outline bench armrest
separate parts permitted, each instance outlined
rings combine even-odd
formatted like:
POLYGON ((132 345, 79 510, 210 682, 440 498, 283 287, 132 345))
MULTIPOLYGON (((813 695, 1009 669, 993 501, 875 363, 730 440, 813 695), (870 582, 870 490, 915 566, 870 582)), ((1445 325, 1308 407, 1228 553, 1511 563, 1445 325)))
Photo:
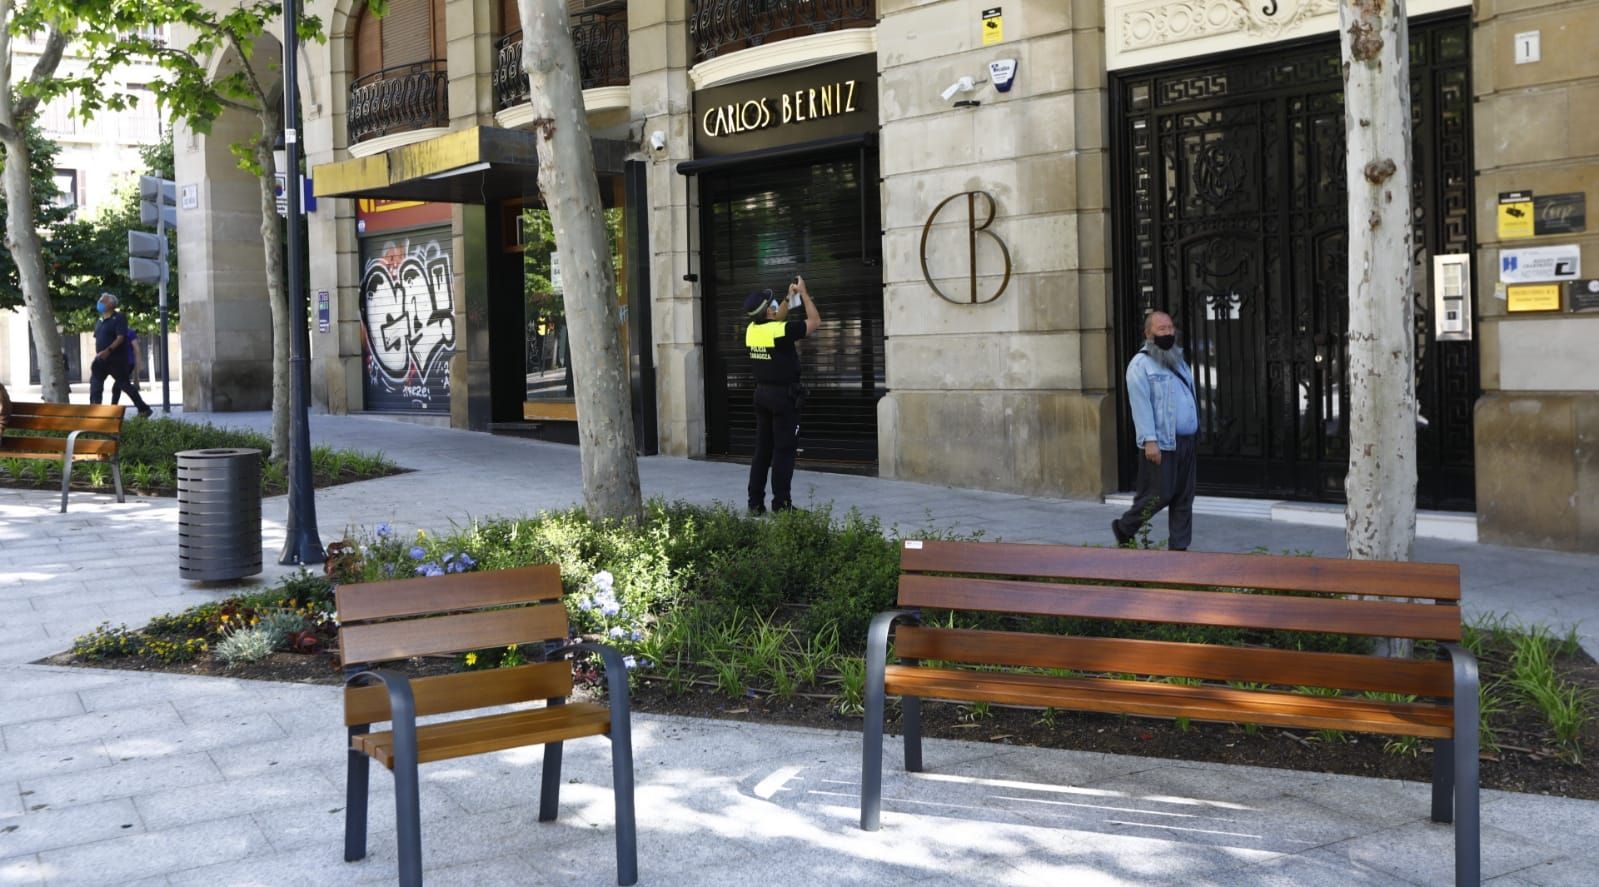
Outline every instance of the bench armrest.
POLYGON ((397 672, 383 669, 373 669, 357 672, 347 677, 345 682, 346 688, 376 682, 382 683, 388 691, 396 768, 405 763, 414 768, 417 761, 416 712, 412 688, 409 678, 397 672))
POLYGON ((920 623, 920 611, 913 609, 897 609, 879 613, 874 616, 868 631, 866 654, 867 686, 882 686, 887 656, 888 634, 893 624, 900 619, 920 623))
POLYGON ((631 742, 630 709, 628 682, 628 667, 624 658, 618 650, 608 645, 594 642, 574 642, 551 651, 547 659, 559 659, 583 652, 599 654, 602 658, 607 682, 609 711, 611 720, 609 737, 613 744, 613 760, 626 760, 631 762, 631 742))
POLYGON ((628 674, 629 669, 620 651, 610 645, 594 642, 574 642, 552 650, 547 659, 564 659, 578 653, 595 653, 601 656, 613 713, 613 719, 618 708, 625 713, 629 708, 628 674))
POLYGON ((1468 738, 1475 748, 1478 733, 1480 681, 1478 661, 1472 652, 1455 643, 1444 643, 1443 648, 1448 652, 1453 668, 1454 695, 1453 704, 1455 712, 1456 742, 1468 738), (1470 736, 1461 736, 1461 732, 1467 732, 1470 736))

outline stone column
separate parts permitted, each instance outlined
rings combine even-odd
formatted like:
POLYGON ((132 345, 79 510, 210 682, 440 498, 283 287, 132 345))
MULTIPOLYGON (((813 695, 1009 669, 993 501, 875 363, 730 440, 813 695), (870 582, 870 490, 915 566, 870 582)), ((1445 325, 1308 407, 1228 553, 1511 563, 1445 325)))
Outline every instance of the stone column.
MULTIPOLYGON (((479 205, 456 205, 452 214, 453 297, 457 347, 450 364, 451 427, 487 430, 489 418, 489 354, 486 315, 480 303, 489 297, 489 251, 497 246, 486 242, 487 207, 479 205), (479 310, 469 313, 473 293, 480 304, 479 310)), ((449 116, 451 130, 494 125, 493 69, 496 7, 492 0, 445 0, 449 116)))
MULTIPOLYGON (((1095 497, 1114 487, 1115 404, 1112 397, 1106 201, 1106 76, 1104 72, 1102 10, 1099 3, 1032 0, 1004 4, 1003 42, 982 46, 982 0, 882 0, 878 10, 887 382, 890 393, 879 402, 880 472, 883 476, 1027 493, 1095 497), (923 274, 923 227, 945 197, 983 191, 995 202, 991 233, 1008 248, 1012 277, 998 300, 971 305, 967 199, 961 196, 944 206, 927 235, 927 264, 935 285, 963 305, 941 299, 923 274), (982 82, 971 92, 944 99, 940 89, 964 76, 988 80, 988 61, 1017 58, 1018 74, 1009 93, 982 82), (962 98, 981 104, 956 108, 962 98)), ((1002 283, 1005 259, 995 240, 979 233, 975 258, 978 300, 992 295, 1002 283)))
POLYGON ((180 209, 177 231, 182 325, 182 400, 185 411, 216 412, 271 409, 272 403, 272 325, 261 236, 261 208, 258 178, 240 169, 228 146, 255 136, 260 127, 255 115, 231 110, 220 116, 208 134, 198 134, 179 124, 174 131, 175 176, 179 187, 197 185, 198 206, 192 210, 180 209))
POLYGON ((1478 345, 1483 394, 1474 415, 1478 531, 1481 541, 1585 551, 1599 550, 1599 382, 1594 343, 1599 340, 1599 314, 1574 314, 1564 293, 1562 312, 1507 314, 1499 279, 1501 250, 1567 244, 1581 247, 1584 277, 1599 278, 1599 130, 1585 119, 1599 101, 1599 2, 1496 1, 1476 3, 1472 51, 1475 133, 1478 345), (1501 238, 1497 225, 1499 192, 1528 190, 1538 195, 1585 193, 1588 221, 1583 232, 1522 238, 1501 238), (1515 35, 1537 31, 1541 45, 1538 62, 1515 62, 1515 35))
POLYGON ((642 142, 642 155, 649 160, 648 184, 652 312, 657 383, 657 409, 660 453, 681 456, 703 455, 705 448, 704 364, 700 289, 683 276, 699 270, 689 251, 691 227, 698 225, 694 199, 694 182, 676 173, 675 164, 692 156, 692 94, 687 72, 690 65, 687 0, 636 0, 629 5, 632 116, 642 142), (650 135, 657 130, 667 134, 665 150, 649 148, 650 135))
MULTIPOLYGON (((308 218, 309 244, 308 258, 312 353, 311 370, 313 403, 331 413, 343 414, 364 409, 359 294, 359 258, 355 227, 355 200, 323 197, 308 218), (326 290, 330 297, 330 330, 321 334, 316 325, 318 292, 326 290)), ((350 33, 354 26, 353 13, 361 7, 335 11, 329 23, 330 38, 323 44, 303 44, 305 86, 303 95, 304 145, 308 169, 343 158, 348 143, 347 108, 354 63, 350 33)))

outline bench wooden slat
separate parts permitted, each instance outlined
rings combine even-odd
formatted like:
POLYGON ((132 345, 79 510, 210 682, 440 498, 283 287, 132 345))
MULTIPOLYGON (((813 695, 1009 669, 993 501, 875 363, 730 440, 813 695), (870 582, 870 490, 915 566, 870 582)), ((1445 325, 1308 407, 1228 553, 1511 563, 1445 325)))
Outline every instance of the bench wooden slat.
POLYGON ((1159 675, 1292 686, 1309 686, 1446 698, 1453 696, 1453 670, 1447 662, 1402 660, 1367 655, 1278 650, 1258 647, 1226 647, 1204 644, 995 631, 933 629, 901 626, 893 637, 897 657, 971 664, 1067 669, 1114 674, 1159 675))
POLYGON ((120 417, 112 418, 105 418, 81 416, 18 416, 14 414, 8 417, 6 424, 7 433, 18 430, 66 432, 79 431, 116 435, 120 433, 123 421, 120 417))
POLYGON ((1096 619, 1332 633, 1447 641, 1460 640, 1460 609, 1452 606, 1224 592, 1094 586, 937 576, 901 575, 898 599, 900 606, 1096 619))
POLYGON ((123 405, 53 403, 46 402, 12 401, 12 415, 25 417, 34 416, 56 417, 67 416, 121 420, 125 415, 128 407, 123 405))
POLYGON ((1042 676, 891 665, 886 668, 885 686, 888 694, 1007 704, 1056 707, 1074 710, 1302 728, 1325 729, 1449 739, 1453 734, 1451 707, 1425 703, 1391 703, 1347 697, 1327 698, 1267 691, 1252 691, 1109 679, 1065 679, 1042 676))
POLYGON ((907 547, 917 540, 902 544, 901 565, 904 572, 958 573, 1062 579, 1122 581, 1132 583, 1288 590, 1459 601, 1459 566, 1448 564, 1222 554, 1098 548, 1020 543, 920 541, 920 548, 907 547))
POLYGON ((428 578, 426 582, 404 579, 341 585, 336 592, 336 605, 341 625, 348 625, 376 619, 498 606, 533 600, 558 601, 562 592, 558 565, 536 565, 482 573, 460 573, 428 578))
MULTIPOLYGON (((424 763, 531 745, 608 734, 610 725, 610 712, 605 706, 591 703, 570 703, 562 705, 418 726, 418 763, 424 763)), ((352 748, 369 755, 385 767, 392 769, 394 763, 392 731, 382 731, 350 737, 352 748)))
MULTIPOLYGON (((417 656, 459 652, 472 649, 535 643, 566 638, 568 625, 566 610, 562 604, 556 603, 510 609, 480 611, 398 621, 341 626, 342 661, 346 665, 402 659, 417 656)), ((486 574, 463 574, 481 577, 486 574)))
MULTIPOLYGON (((49 458, 59 461, 64 454, 66 441, 64 437, 14 437, 7 435, 0 443, 0 456, 19 458, 49 458)), ((118 441, 101 439, 78 438, 74 445, 74 460, 109 460, 118 450, 118 441)))
MULTIPOLYGON (((573 683, 570 661, 529 664, 510 668, 475 671, 413 679, 411 683, 416 712, 419 717, 571 695, 573 683)), ((379 723, 391 719, 387 688, 379 683, 347 688, 345 696, 345 724, 350 725, 379 723)))

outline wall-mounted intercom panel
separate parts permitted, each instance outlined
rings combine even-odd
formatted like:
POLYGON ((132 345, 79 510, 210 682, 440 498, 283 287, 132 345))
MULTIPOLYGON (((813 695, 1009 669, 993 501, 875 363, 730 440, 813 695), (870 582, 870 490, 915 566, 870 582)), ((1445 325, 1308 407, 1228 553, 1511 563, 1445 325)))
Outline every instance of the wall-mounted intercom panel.
POLYGON ((1435 338, 1439 341, 1469 341, 1472 337, 1472 314, 1470 254, 1463 253, 1434 256, 1432 277, 1435 338))

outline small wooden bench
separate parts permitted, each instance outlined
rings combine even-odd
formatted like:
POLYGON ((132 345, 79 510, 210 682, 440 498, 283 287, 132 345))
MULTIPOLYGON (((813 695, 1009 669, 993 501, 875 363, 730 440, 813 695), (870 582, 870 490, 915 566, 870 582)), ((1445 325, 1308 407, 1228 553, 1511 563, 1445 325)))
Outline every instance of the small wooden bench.
POLYGON ((1431 819, 1454 823, 1456 884, 1477 884, 1480 879, 1478 780, 1478 670, 1473 654, 1461 648, 1459 568, 1449 565, 1020 544, 908 541, 903 546, 897 609, 877 615, 868 634, 861 828, 879 828, 885 696, 900 695, 907 771, 922 771, 920 699, 992 703, 1093 712, 1421 737, 1434 740, 1431 819), (1346 635, 1436 641, 1449 657, 1420 660, 1278 648, 1041 633, 1003 628, 996 630, 920 627, 922 609, 941 611, 1346 635), (1299 686, 1343 690, 1336 696, 1311 696, 1292 691, 1299 686), (886 660, 891 628, 897 663, 886 660))
POLYGON ((344 715, 349 734, 345 859, 352 862, 366 856, 369 761, 374 759, 394 772, 400 883, 406 887, 422 884, 418 764, 532 745, 545 745, 538 821, 556 820, 564 740, 607 735, 612 743, 618 883, 631 886, 637 879, 632 760, 627 668, 618 650, 602 644, 568 642, 568 623, 558 566, 544 565, 498 571, 342 585, 336 591, 340 652, 347 674, 344 715), (560 644, 540 661, 509 668, 489 669, 414 679, 372 665, 407 658, 516 645, 530 659, 538 658, 549 641, 560 644), (608 705, 566 701, 573 688, 573 654, 600 654, 609 690, 608 705), (417 726, 418 717, 488 709, 541 700, 545 706, 479 714, 417 726), (391 729, 373 732, 372 724, 388 721, 391 729))
POLYGON ((125 502, 118 454, 125 411, 123 406, 46 403, 13 401, 0 440, 0 457, 48 460, 60 460, 62 464, 61 512, 66 513, 73 465, 79 461, 110 462, 118 503, 125 502), (15 435, 17 431, 44 432, 65 432, 59 436, 15 435), (96 437, 78 439, 85 432, 96 437))

